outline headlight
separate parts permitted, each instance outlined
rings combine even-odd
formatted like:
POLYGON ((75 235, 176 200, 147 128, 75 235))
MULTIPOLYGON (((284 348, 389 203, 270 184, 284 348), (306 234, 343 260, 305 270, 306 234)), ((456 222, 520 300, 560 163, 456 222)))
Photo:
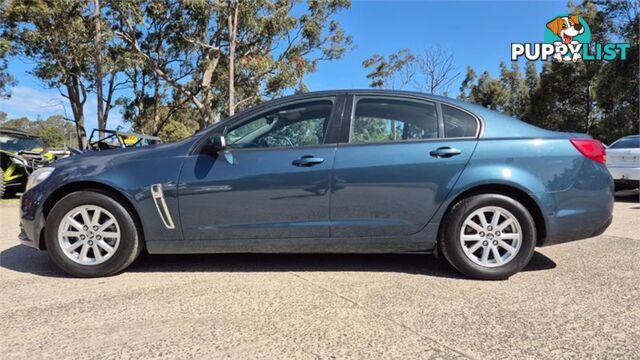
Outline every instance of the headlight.
POLYGON ((50 176, 54 169, 53 167, 43 167, 31 173, 28 179, 26 186, 26 191, 36 186, 46 179, 46 178, 50 176))

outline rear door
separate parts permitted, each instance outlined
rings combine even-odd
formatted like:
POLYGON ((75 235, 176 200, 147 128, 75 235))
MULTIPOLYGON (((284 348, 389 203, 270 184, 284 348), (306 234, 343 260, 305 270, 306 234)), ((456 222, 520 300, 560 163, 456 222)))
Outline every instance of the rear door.
POLYGON ((331 202, 332 237, 385 236, 410 235, 418 232, 426 225, 449 193, 474 151, 480 129, 480 121, 470 114, 457 108, 415 98, 380 96, 356 96, 350 99, 351 109, 346 109, 343 133, 344 143, 339 144, 336 152, 334 168, 333 191, 331 202))

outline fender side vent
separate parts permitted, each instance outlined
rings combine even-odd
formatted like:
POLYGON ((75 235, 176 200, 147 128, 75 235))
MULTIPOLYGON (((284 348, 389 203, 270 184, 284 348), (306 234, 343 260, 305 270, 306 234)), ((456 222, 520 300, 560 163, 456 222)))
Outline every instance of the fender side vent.
POLYGON ((167 206, 161 184, 154 184, 150 186, 151 194, 157 209, 160 217, 166 228, 171 229, 175 228, 172 218, 167 206))

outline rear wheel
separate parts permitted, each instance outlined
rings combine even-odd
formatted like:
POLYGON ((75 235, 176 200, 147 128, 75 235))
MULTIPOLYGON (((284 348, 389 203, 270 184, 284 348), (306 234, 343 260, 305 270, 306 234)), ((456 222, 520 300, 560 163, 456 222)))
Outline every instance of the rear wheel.
POLYGON ((523 205, 509 197, 497 194, 481 194, 464 199, 454 205, 443 222, 444 232, 439 244, 444 256, 456 269, 469 277, 492 280, 505 279, 519 271, 527 265, 534 253, 536 234, 535 224, 531 215, 523 205))
POLYGON ((127 209, 110 197, 99 192, 89 191, 80 191, 68 195, 63 198, 53 207, 46 221, 45 238, 47 248, 52 261, 63 270, 72 275, 80 277, 96 277, 112 275, 125 269, 137 258, 141 251, 142 245, 138 230, 132 216, 127 209))

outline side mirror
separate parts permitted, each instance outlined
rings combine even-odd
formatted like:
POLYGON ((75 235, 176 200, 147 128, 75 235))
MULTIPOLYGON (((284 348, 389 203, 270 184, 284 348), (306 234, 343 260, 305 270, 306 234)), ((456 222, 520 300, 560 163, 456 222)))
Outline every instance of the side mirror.
POLYGON ((226 141, 224 136, 220 134, 214 134, 208 139, 203 148, 203 152, 212 155, 214 155, 225 148, 226 148, 226 141))

